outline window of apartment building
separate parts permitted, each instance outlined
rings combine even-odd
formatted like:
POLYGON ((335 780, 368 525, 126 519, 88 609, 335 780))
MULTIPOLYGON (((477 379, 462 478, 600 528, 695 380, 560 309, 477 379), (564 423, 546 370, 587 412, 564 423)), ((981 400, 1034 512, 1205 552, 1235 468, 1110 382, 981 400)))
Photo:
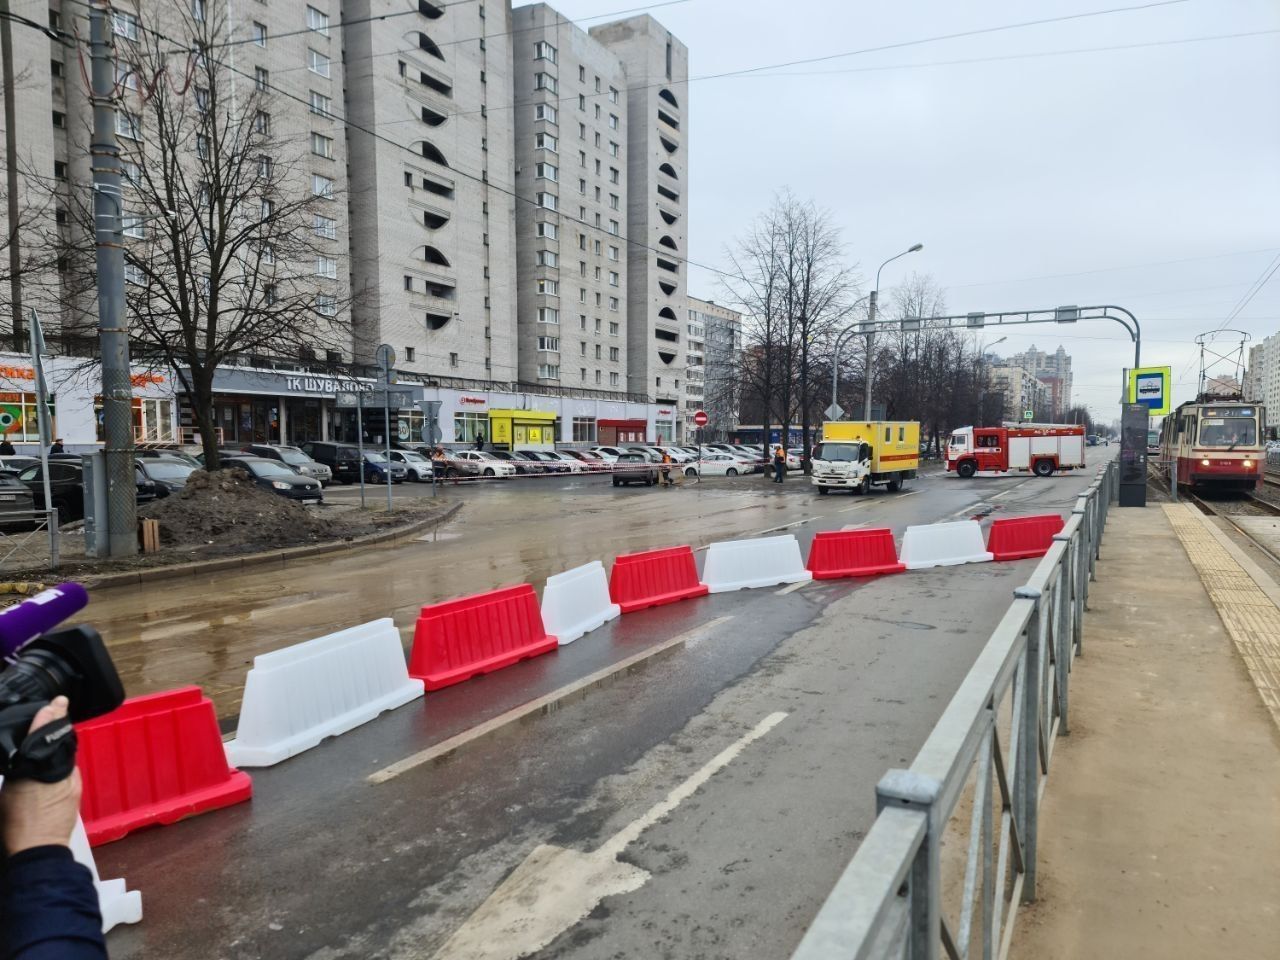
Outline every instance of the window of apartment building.
POLYGON ((619 102, 619 91, 610 85, 609 90, 609 102, 616 104, 619 102))
POLYGON ((594 145, 596 148, 600 148, 602 144, 602 140, 601 135, 598 131, 594 135, 594 145))
POLYGON ((594 240, 594 252, 596 256, 600 255, 602 251, 602 245, 600 240, 594 240))
POLYGON ((594 76, 594 89, 596 93, 600 93, 602 89, 601 78, 598 76, 594 76))
POLYGON ((666 45, 665 65, 666 69, 666 76, 669 81, 672 77, 673 53, 673 48, 671 43, 669 40, 666 45))
MULTIPOLYGON (((66 161, 54 161, 54 179, 63 180, 67 179, 68 171, 68 167, 66 161)), ((136 181, 132 182, 136 185, 136 181)))
POLYGON ((252 42, 261 47, 267 46, 267 28, 264 24, 254 21, 251 26, 251 34, 252 42))
POLYGON ((578 181, 578 190, 580 194, 586 194, 587 183, 585 179, 580 178, 578 181))
POLYGON ((539 221, 536 226, 536 236, 550 239, 558 239, 558 226, 553 223, 545 221, 539 221))
POLYGON ((610 194, 609 203, 610 208, 614 210, 620 210, 620 197, 616 194, 610 194))
POLYGON ((406 362, 414 362, 416 358, 416 352, 414 347, 404 347, 404 353, 406 362))
POLYGON ((594 118, 598 121, 601 117, 601 108, 599 104, 594 104, 594 118))
POLYGON ((114 8, 111 12, 111 21, 113 34, 135 42, 139 39, 139 32, 140 22, 138 17, 131 13, 114 8))
POLYGON ((449 357, 450 366, 454 368, 458 367, 458 354, 455 352, 450 352, 449 357))
MULTIPOLYGON (((137 214, 127 213, 121 217, 123 235, 127 237, 136 238, 141 238, 145 237, 145 222, 142 216, 137 214)), ((62 210, 59 213, 65 221, 65 215, 62 210)))
POLYGON ((207 88, 197 87, 195 90, 195 102, 197 110, 202 114, 208 112, 210 103, 210 93, 207 88))
POLYGON ((610 336, 617 336, 619 332, 619 324, 615 321, 610 321, 609 324, 609 332, 610 336))
POLYGON ((260 205, 260 219, 265 221, 271 218, 274 213, 274 201, 270 199, 262 199, 260 205))
POLYGON ((619 308, 619 298, 615 297, 609 297, 609 310, 612 311, 617 312, 619 308))
POLYGON ((587 290, 584 288, 580 288, 578 302, 584 304, 587 302, 587 290))
MULTIPOLYGON (((594 332, 598 334, 601 332, 602 322, 598 317, 594 319, 594 332)), ((596 348, 599 350, 599 347, 596 348)))
POLYGON ((314 196, 326 199, 333 199, 333 195, 334 181, 330 178, 317 174, 312 174, 311 178, 312 192, 314 196))
POLYGON ((313 227, 315 235, 322 238, 331 240, 336 239, 336 220, 332 218, 326 217, 318 214, 314 216, 314 225, 313 227))
POLYGON ((125 262, 123 270, 124 280, 126 284, 137 285, 143 285, 146 281, 141 267, 135 263, 125 262))
POLYGON ((308 47, 307 56, 308 69, 312 72, 318 75, 326 78, 330 77, 330 61, 328 56, 308 47))
POLYGON ((609 114, 609 128, 615 130, 619 129, 619 120, 618 116, 614 114, 609 114))
POLYGON ((579 150, 579 163, 580 167, 587 167, 587 157, 586 152, 579 150))
POLYGON ((535 193, 535 198, 538 205, 546 209, 553 210, 557 210, 557 199, 556 195, 544 192, 535 193))
POLYGON ((580 329, 584 331, 587 329, 587 316, 583 314, 579 314, 580 329))
POLYGON ((262 155, 258 157, 257 171, 259 177, 263 179, 271 179, 274 172, 274 161, 270 156, 262 155))
POLYGON ((560 380, 560 368, 558 364, 540 364, 538 367, 538 379, 560 380))
POLYGON ((540 250, 536 252, 536 263, 539 266, 552 267, 558 267, 558 256, 555 252, 548 250, 540 250))
POLYGON ((619 287, 619 274, 615 271, 610 271, 608 276, 609 278, 609 285, 615 287, 619 287))
POLYGON ((601 187, 595 185, 594 190, 594 198, 597 203, 601 201, 602 194, 601 187))
POLYGON ((619 223, 615 220, 610 220, 608 229, 610 234, 615 236, 619 236, 619 223))
MULTIPOLYGON (((266 68, 260 67, 255 67, 254 74, 255 89, 260 92, 264 92, 268 89, 270 78, 269 72, 266 68)), ((314 93, 313 95, 313 112, 314 110, 314 93)))
POLYGON ((333 139, 312 131, 310 140, 311 146, 311 151, 314 155, 329 159, 333 159, 333 139))
MULTIPOLYGON (((117 87, 137 91, 139 87, 137 73, 127 65, 117 62, 115 70, 117 87)), ((60 76, 61 63, 57 61, 52 61, 55 68, 54 76, 60 76)))
POLYGON ((597 441, 597 428, 596 417, 572 417, 572 441, 582 443, 593 442, 597 441))
POLYGON ((537 349, 540 351, 559 352, 560 348, 560 342, 558 337, 541 336, 537 338, 537 349))
POLYGON ((141 121, 138 115, 120 109, 116 114, 116 132, 118 136, 136 140, 141 139, 141 121))
POLYGON ((550 44, 544 41, 535 42, 534 60, 545 60, 553 64, 557 62, 557 49, 550 44))
POLYGON ((594 225, 596 228, 600 228, 602 222, 601 218, 601 214, 597 212, 594 216, 594 225))
POLYGON ((555 165, 548 163, 540 162, 535 165, 535 176, 540 179, 545 179, 554 182, 558 182, 558 169, 555 165))
POLYGON ((609 375, 610 381, 610 386, 615 386, 619 385, 619 374, 615 372, 611 372, 609 375))
POLYGON ((597 265, 594 269, 594 279, 598 281, 601 279, 601 268, 597 265))
POLYGON ((609 152, 611 157, 618 157, 620 154, 620 148, 618 143, 610 141, 609 146, 609 152))
POLYGON ((578 70, 579 82, 584 83, 586 82, 586 69, 584 65, 579 65, 578 70))
MULTIPOLYGON (((536 283, 536 288, 539 295, 558 297, 559 293, 558 281, 544 278, 539 278, 536 283)), ((558 322, 558 317, 553 321, 545 321, 548 322, 558 322)))
MULTIPOLYGON (((52 78, 62 78, 65 74, 63 62, 59 60, 51 59, 50 64, 52 78)), ((118 82, 127 82, 128 78, 120 78, 118 69, 117 74, 118 82)), ((136 76, 133 81, 135 85, 130 89, 137 89, 136 84, 136 76)))
POLYGON ((309 5, 306 7, 306 22, 307 28, 317 33, 325 36, 329 35, 329 15, 309 5))
POLYGON ((608 249, 608 260, 616 262, 620 260, 620 250, 618 246, 614 245, 610 245, 608 249))
POLYGON ((585 223, 587 220, 587 210, 585 206, 580 206, 578 220, 585 223))
POLYGON ((580 380, 584 382, 586 381, 587 372, 586 368, 580 368, 580 380))
POLYGON ((594 348, 594 359, 600 360, 602 356, 602 348, 598 343, 594 348))
POLYGON ((558 92, 558 86, 557 79, 549 74, 540 72, 535 75, 534 90, 545 90, 554 94, 558 92))
POLYGON ((316 310, 321 316, 328 317, 334 317, 337 313, 337 301, 335 296, 322 294, 316 297, 316 310))
POLYGON ((587 238, 585 234, 580 233, 576 236, 578 236, 578 246, 580 250, 585 251, 587 250, 587 238))
POLYGON ((620 358, 620 348, 616 347, 609 347, 609 360, 617 362, 620 358))
POLYGON ((56 128, 65 128, 66 124, 66 118, 65 113, 58 111, 52 111, 52 125, 56 128))
POLYGON ((195 149, 197 157, 202 160, 208 160, 210 142, 208 136, 202 133, 197 133, 195 141, 195 149))
POLYGON ((190 5, 192 16, 196 22, 204 22, 206 18, 205 0, 191 0, 190 5))
POLYGON ((404 61, 398 61, 397 65, 398 69, 398 73, 399 77, 404 78, 407 76, 407 69, 406 65, 404 61))
MULTIPOLYGON (((598 292, 594 293, 595 307, 600 307, 602 304, 602 294, 598 292)), ((599 322, 597 319, 597 327, 596 325, 597 333, 599 330, 599 322)))
MULTIPOLYGON (((582 112, 586 112, 586 98, 584 94, 579 94, 578 101, 579 110, 582 112)), ((585 130, 585 128, 580 124, 581 129, 585 130)))
POLYGON ((602 372, 597 369, 594 374, 595 382, 598 386, 602 381, 602 372))
POLYGON ((548 104, 537 104, 535 107, 535 120, 545 121, 551 124, 558 124, 558 113, 555 107, 548 104))
POLYGON ((550 134, 544 133, 539 133, 535 135, 535 147, 539 149, 544 149, 553 152, 558 152, 558 142, 556 137, 550 134))
POLYGON ((616 168, 610 167, 609 178, 611 184, 620 184, 620 171, 616 168))
POLYGON ((271 128, 271 117, 269 113, 260 110, 255 112, 254 123, 254 129, 256 133, 263 135, 269 135, 271 128))
POLYGON ((335 258, 324 256, 317 256, 315 263, 315 275, 322 278, 333 279, 337 279, 337 262, 335 258))
POLYGON ((580 356, 586 357, 587 353, 588 344, 585 341, 580 341, 580 356))
POLYGON ((537 320, 540 323, 559 325, 559 313, 557 309, 544 307, 538 309, 537 320))

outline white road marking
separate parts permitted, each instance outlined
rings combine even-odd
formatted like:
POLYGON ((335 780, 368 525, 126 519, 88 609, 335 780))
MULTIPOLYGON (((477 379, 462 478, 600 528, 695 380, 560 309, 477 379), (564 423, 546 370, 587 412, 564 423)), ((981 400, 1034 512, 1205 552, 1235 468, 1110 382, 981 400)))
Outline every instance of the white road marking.
POLYGON ((840 513, 845 513, 871 506, 871 501, 864 501, 849 507, 836 511, 840 513))
POLYGON ((1031 482, 1029 479, 1020 482, 1002 492, 996 494, 990 499, 1001 499, 1008 496, 1027 484, 1031 482))
POLYGON ((760 536, 769 533, 777 532, 808 523, 815 519, 814 517, 804 518, 804 519, 773 527, 747 535, 748 536, 760 536))
POLYGON ((774 595, 785 595, 800 590, 812 581, 800 581, 786 586, 776 591, 774 595))
POLYGON ((373 784, 383 783, 417 767, 432 761, 520 719, 547 708, 558 702, 678 645, 692 642, 732 619, 732 614, 716 618, 595 672, 574 682, 503 713, 498 716, 383 768, 368 776, 367 780, 373 784))
POLYGON ((861 523, 844 525, 841 529, 843 531, 847 531, 861 529, 869 526, 869 523, 865 522, 861 523))
POLYGON ((982 509, 987 504, 980 502, 966 507, 948 516, 947 520, 965 516, 971 516, 982 509))
POLYGON ((538 845, 437 952, 435 957, 453 960, 516 960, 540 950, 587 916, 603 898, 638 890, 651 876, 646 870, 617 861, 617 856, 647 829, 672 812, 755 741, 763 737, 789 715, 775 711, 671 791, 666 797, 605 841, 596 851, 584 852, 546 844, 538 845))

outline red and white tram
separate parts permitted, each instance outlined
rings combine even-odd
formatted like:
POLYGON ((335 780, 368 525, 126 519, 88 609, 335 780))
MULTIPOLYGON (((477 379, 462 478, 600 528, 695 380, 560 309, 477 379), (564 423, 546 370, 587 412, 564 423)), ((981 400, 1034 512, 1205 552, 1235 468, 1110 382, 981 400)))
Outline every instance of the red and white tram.
POLYGON ((1260 405, 1234 401, 1184 403, 1164 419, 1161 431, 1161 469, 1168 475, 1171 465, 1176 468, 1177 482, 1196 489, 1251 490, 1262 486, 1265 469, 1265 412, 1260 405))

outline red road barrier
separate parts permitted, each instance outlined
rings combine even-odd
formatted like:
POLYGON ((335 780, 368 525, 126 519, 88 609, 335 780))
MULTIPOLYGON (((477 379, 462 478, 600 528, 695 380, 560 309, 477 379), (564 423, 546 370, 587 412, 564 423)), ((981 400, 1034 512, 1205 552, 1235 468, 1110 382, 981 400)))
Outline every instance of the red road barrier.
POLYGON ((710 589, 699 581, 691 546, 676 547, 617 556, 610 575, 610 595, 613 602, 618 604, 624 614, 685 599, 707 595, 710 589))
POLYGON ((118 839, 143 826, 173 823, 182 819, 249 799, 253 791, 249 776, 228 766, 212 702, 197 687, 191 686, 130 699, 113 712, 78 725, 77 761, 84 783, 81 811, 90 844, 95 846, 118 839))
POLYGON ((423 680, 427 690, 436 690, 553 650, 558 647, 558 639, 546 633, 532 585, 524 584, 422 607, 417 622, 409 666, 409 675, 423 680))
POLYGON ((807 564, 815 579, 828 579, 871 576, 901 572, 906 568, 898 559, 892 532, 888 527, 847 531, 833 531, 816 533, 812 541, 807 564))
POLYGON ((993 521, 989 531, 987 548, 993 555, 995 560, 1014 560, 1045 556, 1052 542, 1052 538, 1064 528, 1064 519, 1058 514, 1049 514, 1011 518, 1003 518, 993 521))

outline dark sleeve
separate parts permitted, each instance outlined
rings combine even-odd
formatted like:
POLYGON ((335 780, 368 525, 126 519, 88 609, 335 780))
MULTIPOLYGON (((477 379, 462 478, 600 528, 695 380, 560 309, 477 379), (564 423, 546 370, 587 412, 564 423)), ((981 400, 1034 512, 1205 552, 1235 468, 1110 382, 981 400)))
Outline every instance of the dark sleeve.
POLYGON ((97 895, 89 869, 75 860, 66 846, 42 846, 23 851, 7 859, 0 883, 0 941, 3 945, 0 957, 4 960, 106 960, 107 954, 97 895))

